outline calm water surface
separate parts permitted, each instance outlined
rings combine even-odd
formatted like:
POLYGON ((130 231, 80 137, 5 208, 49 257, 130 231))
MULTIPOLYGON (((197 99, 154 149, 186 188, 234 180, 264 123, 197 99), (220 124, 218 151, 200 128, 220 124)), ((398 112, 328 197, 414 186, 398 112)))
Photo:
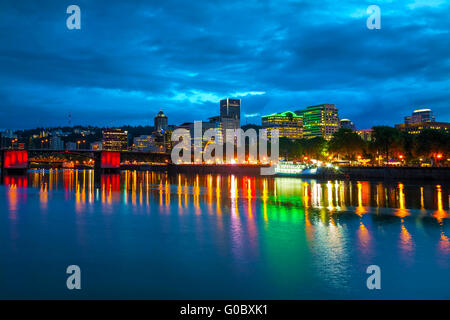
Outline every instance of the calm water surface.
POLYGON ((0 188, 0 298, 116 298, 199 299, 287 299, 431 298, 450 299, 450 262, 449 185, 433 183, 345 181, 319 181, 276 177, 260 178, 217 175, 169 176, 162 173, 140 172, 124 172, 119 175, 106 175, 94 182, 93 171, 32 171, 25 177, 6 177, 0 188), (66 290, 66 267, 72 264, 80 265, 82 275, 82 290, 66 290), (366 286, 366 268, 373 263, 381 267, 381 290, 368 290, 366 286))

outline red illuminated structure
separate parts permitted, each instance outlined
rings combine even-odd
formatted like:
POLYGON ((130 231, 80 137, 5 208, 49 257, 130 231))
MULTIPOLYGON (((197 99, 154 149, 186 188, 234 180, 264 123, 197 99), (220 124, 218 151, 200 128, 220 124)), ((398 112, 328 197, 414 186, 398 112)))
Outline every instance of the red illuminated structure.
POLYGON ((1 153, 1 171, 2 179, 5 174, 14 173, 14 174, 19 173, 21 174, 26 172, 28 168, 28 152, 24 150, 2 150, 1 153))
POLYGON ((3 168, 8 169, 27 169, 28 167, 28 152, 24 150, 6 150, 8 151, 4 151, 3 166, 3 168))
POLYGON ((120 161, 121 155, 120 157, 120 152, 102 152, 101 155, 101 169, 120 169, 120 161))

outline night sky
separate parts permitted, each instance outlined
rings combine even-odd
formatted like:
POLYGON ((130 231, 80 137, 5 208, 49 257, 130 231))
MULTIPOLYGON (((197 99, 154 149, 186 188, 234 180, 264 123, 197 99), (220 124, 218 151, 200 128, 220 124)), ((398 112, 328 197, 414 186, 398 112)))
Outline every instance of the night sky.
POLYGON ((310 105, 325 103, 336 103, 341 118, 351 118, 360 129, 382 124, 392 125, 403 122, 403 117, 419 107, 433 108, 437 121, 450 121, 450 2, 442 0, 342 1, 315 0, 303 1, 226 0, 94 1, 37 1, 1 0, 0 8, 0 129, 18 129, 42 126, 64 126, 68 124, 68 113, 72 114, 72 124, 107 126, 122 125, 152 125, 154 116, 161 109, 167 114, 170 124, 206 119, 219 113, 219 99, 226 97, 242 98, 241 123, 260 123, 260 116, 278 111, 297 110, 310 105), (68 30, 66 26, 66 7, 76 3, 81 9, 81 30, 68 30), (381 10, 381 30, 369 30, 366 26, 367 6, 377 4, 381 10))

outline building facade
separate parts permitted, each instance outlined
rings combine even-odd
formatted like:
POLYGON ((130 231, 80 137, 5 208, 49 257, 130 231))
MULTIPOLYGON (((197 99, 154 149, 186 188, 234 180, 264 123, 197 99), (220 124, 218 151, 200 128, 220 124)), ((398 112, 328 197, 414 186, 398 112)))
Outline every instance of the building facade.
POLYGON ((50 149, 55 150, 64 150, 64 143, 62 139, 58 136, 55 135, 50 138, 50 149))
POLYGON ((356 129, 355 124, 349 119, 342 119, 341 118, 340 123, 341 128, 348 129, 355 131, 356 129))
POLYGON ((395 125, 395 127, 401 131, 406 132, 412 134, 418 134, 427 129, 436 130, 442 130, 446 132, 450 132, 450 123, 442 122, 423 122, 419 123, 415 123, 403 124, 395 125))
POLYGON ((372 141, 373 133, 373 129, 363 129, 361 130, 357 130, 356 132, 363 140, 367 142, 368 141, 372 141))
POLYGON ((268 138, 272 137, 271 136, 271 131, 275 129, 279 131, 279 138, 299 139, 303 138, 303 120, 302 116, 298 115, 294 112, 288 111, 280 113, 276 113, 268 115, 262 117, 262 127, 267 130, 268 138))
POLYGON ((295 112, 298 116, 302 116, 303 120, 303 137, 308 139, 317 137, 321 137, 328 140, 331 139, 334 133, 340 129, 340 123, 338 115, 338 110, 334 104, 322 104, 320 105, 310 106, 305 109, 296 111, 295 112))
POLYGON ((108 129, 103 131, 103 135, 102 148, 105 151, 126 151, 128 148, 128 132, 118 128, 116 129, 108 129))
POLYGON ((143 135, 138 137, 134 137, 133 142, 133 150, 136 151, 147 152, 151 152, 155 151, 156 146, 154 137, 150 135, 143 135))
POLYGON ((431 109, 417 109, 419 110, 414 110, 414 111, 411 116, 407 116, 404 118, 404 122, 406 125, 411 124, 429 122, 435 122, 435 117, 431 109))
POLYGON ((196 141, 200 141, 203 150, 206 144, 212 141, 217 139, 211 139, 210 141, 203 139, 203 136, 207 130, 212 129, 217 129, 217 136, 214 138, 217 138, 218 143, 222 143, 222 133, 219 127, 221 123, 216 121, 218 117, 213 117, 206 121, 197 121, 194 123, 190 122, 184 123, 176 128, 183 129, 189 131, 191 142, 192 147, 196 141), (202 129, 199 136, 195 137, 195 123, 201 124, 202 129))
POLYGON ((241 99, 232 99, 228 98, 220 101, 220 113, 219 117, 220 125, 223 135, 226 134, 226 130, 229 129, 235 130, 240 128, 240 119, 241 99))
POLYGON ((90 143, 90 150, 97 151, 101 151, 102 149, 102 142, 100 141, 94 141, 96 142, 90 143))
POLYGON ((154 129, 156 133, 164 133, 168 128, 168 117, 162 112, 164 111, 161 111, 155 116, 154 121, 154 129))

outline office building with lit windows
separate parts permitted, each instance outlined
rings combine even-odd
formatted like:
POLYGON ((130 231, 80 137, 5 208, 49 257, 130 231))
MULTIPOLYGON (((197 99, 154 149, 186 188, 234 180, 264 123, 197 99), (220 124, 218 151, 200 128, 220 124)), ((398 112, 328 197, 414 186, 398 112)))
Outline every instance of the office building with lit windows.
POLYGON ((156 146, 154 137, 151 135, 141 135, 143 136, 134 137, 133 142, 133 148, 132 146, 133 151, 147 152, 151 152, 155 150, 156 146))
POLYGON ((354 123, 349 119, 342 119, 341 118, 340 123, 341 128, 345 129, 349 129, 355 131, 356 129, 356 127, 354 123))
POLYGON ((154 117, 154 130, 153 135, 155 147, 158 152, 166 152, 170 150, 173 146, 173 142, 171 141, 171 137, 173 130, 173 126, 169 126, 168 122, 168 118, 162 110, 154 117))
POLYGON ((430 130, 441 130, 446 132, 450 132, 450 123, 444 122, 420 122, 422 123, 418 123, 400 124, 394 126, 398 129, 398 130, 412 134, 418 134, 427 129, 430 130))
POLYGON ((168 117, 164 114, 162 110, 155 116, 154 121, 154 128, 155 132, 160 133, 164 133, 168 128, 168 117))
POLYGON ((419 110, 414 110, 414 111, 411 116, 407 116, 404 118, 404 122, 406 125, 411 124, 429 122, 435 122, 435 117, 431 109, 417 109, 419 110))
POLYGON ((210 141, 216 141, 219 143, 223 143, 222 137, 222 133, 218 116, 209 118, 209 121, 196 121, 195 123, 191 122, 184 123, 175 129, 184 129, 188 131, 190 135, 191 146, 194 146, 196 139, 200 139, 202 146, 202 150, 209 141, 208 141, 202 138, 207 130, 213 129, 217 130, 215 138, 211 139, 210 141), (201 134, 199 137, 195 137, 194 132, 195 134, 195 124, 201 125, 201 134))
POLYGON ((356 132, 364 141, 369 142, 367 141, 372 141, 374 130, 372 129, 360 129, 362 130, 357 130, 356 132))
POLYGON ((126 151, 128 148, 128 132, 118 128, 116 129, 108 129, 103 131, 103 135, 102 148, 105 151, 126 151))
POLYGON ((224 135, 227 129, 235 130, 240 128, 240 117, 241 99, 232 99, 228 98, 220 101, 220 112, 219 119, 223 133, 224 135))
POLYGON ((294 112, 290 111, 285 111, 287 112, 276 113, 268 115, 262 117, 262 127, 267 130, 268 138, 272 137, 271 136, 271 131, 275 129, 279 131, 279 138, 299 139, 303 138, 303 120, 302 116, 298 115, 294 112))
POLYGON ((62 139, 58 136, 55 135, 50 138, 50 149, 55 150, 64 150, 64 143, 62 139))
POLYGON ((338 110, 334 104, 322 104, 320 105, 310 106, 305 109, 301 110, 295 111, 295 113, 303 118, 303 137, 308 139, 316 137, 321 137, 328 140, 331 139, 334 133, 340 129, 340 123, 338 115, 338 110))

